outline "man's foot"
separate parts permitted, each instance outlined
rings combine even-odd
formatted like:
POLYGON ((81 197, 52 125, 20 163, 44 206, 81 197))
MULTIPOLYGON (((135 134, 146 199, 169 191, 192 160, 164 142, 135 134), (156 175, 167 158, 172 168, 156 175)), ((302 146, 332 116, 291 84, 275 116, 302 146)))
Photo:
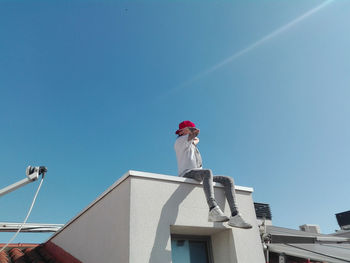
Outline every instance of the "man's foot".
POLYGON ((219 206, 215 206, 209 213, 208 217, 208 221, 211 222, 224 222, 229 221, 229 217, 225 216, 221 209, 220 210, 219 206))
POLYGON ((245 222, 241 215, 242 214, 238 214, 234 216, 232 216, 229 220, 228 225, 232 227, 242 228, 244 229, 248 229, 252 228, 252 225, 248 223, 245 222))

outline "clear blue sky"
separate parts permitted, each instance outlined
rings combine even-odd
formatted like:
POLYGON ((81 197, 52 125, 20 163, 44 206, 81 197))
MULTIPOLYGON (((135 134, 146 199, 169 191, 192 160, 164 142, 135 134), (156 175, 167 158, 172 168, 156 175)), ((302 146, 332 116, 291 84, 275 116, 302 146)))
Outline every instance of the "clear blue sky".
MULTIPOLYGON (((177 169, 173 144, 178 123, 184 120, 193 120, 201 130, 199 146, 206 166, 216 173, 232 176, 237 185, 254 187, 254 201, 271 204, 274 225, 295 228, 304 223, 319 224, 324 234, 339 229, 334 214, 349 210, 350 139, 349 104, 350 64, 349 1, 329 1, 320 8, 322 1, 243 1, 0 1, 0 139, 1 188, 22 179, 27 165, 46 165, 49 170, 29 222, 64 223, 71 219, 129 169, 176 175, 177 169), (218 64, 247 48, 246 52, 215 68, 218 64)), ((19 222, 23 220, 38 185, 37 181, 0 199, 1 221, 19 222)), ((14 242, 44 242, 48 235, 22 234, 14 242)), ((0 234, 0 242, 6 242, 12 234, 0 234)))

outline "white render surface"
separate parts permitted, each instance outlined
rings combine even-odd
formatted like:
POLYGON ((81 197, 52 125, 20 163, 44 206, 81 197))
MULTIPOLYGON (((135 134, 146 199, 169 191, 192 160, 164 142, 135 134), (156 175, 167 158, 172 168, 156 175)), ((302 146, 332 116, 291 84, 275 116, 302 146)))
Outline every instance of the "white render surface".
POLYGON ((130 179, 128 178, 114 190, 110 192, 89 208, 72 220, 49 240, 84 263, 109 262, 129 262, 129 234, 130 212, 130 179))
MULTIPOLYGON (((224 223, 213 223, 207 221, 208 211, 202 185, 193 180, 179 177, 130 171, 120 179, 75 218, 71 221, 49 240, 62 248, 84 263, 103 262, 109 263, 120 262, 142 263, 146 262, 155 263, 171 263, 171 234, 196 235, 203 235, 210 236, 214 262, 219 263, 263 263, 264 259, 252 197, 252 188, 236 186, 237 207, 249 223, 253 223, 253 229, 248 230, 231 228, 224 223)), ((229 216, 229 208, 224 196, 224 192, 221 184, 215 184, 215 195, 218 202, 224 212, 229 216)))

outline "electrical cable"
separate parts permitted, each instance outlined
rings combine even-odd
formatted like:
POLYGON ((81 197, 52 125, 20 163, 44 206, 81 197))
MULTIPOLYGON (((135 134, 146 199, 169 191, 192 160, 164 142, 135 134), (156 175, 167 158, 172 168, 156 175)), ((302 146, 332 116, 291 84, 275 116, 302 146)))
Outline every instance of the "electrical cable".
POLYGON ((0 251, 0 253, 7 248, 8 245, 16 238, 18 234, 21 230, 27 221, 31 213, 33 207, 36 201, 36 199, 42 185, 44 179, 44 175, 43 173, 42 178, 35 194, 31 205, 26 217, 25 218, 23 222, 16 233, 14 235, 8 242, 0 251))

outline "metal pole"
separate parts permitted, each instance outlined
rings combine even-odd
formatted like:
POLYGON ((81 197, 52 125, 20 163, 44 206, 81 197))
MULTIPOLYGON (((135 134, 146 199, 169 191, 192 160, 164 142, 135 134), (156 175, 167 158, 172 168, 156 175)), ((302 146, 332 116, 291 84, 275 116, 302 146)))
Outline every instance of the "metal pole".
POLYGON ((267 263, 269 263, 269 247, 267 247, 267 254, 266 252, 267 263))
POLYGON ((43 166, 39 166, 35 167, 31 166, 28 166, 26 169, 26 178, 13 184, 2 189, 0 189, 0 197, 21 187, 38 179, 41 174, 43 179, 47 171, 47 167, 43 166))
POLYGON ((39 175, 40 174, 36 172, 32 174, 27 176, 28 177, 24 179, 15 183, 0 190, 0 197, 19 188, 38 179, 39 175))
POLYGON ((23 225, 20 223, 0 222, 0 232, 15 232, 19 229, 21 228, 21 232, 56 232, 61 228, 63 227, 63 224, 52 224, 32 223, 27 223, 23 225))

